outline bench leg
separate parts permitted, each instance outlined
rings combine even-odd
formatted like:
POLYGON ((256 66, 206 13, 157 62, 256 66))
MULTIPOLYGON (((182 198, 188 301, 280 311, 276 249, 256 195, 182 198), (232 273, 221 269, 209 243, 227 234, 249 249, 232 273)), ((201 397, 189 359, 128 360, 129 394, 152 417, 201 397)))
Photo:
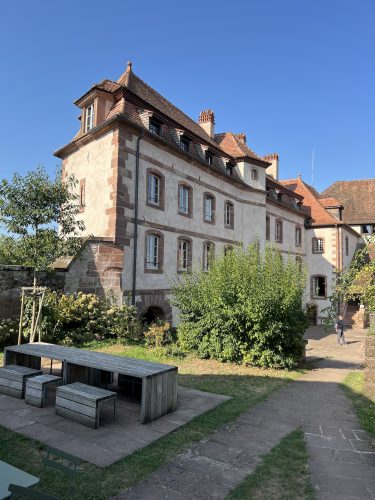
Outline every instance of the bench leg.
POLYGON ((116 420, 116 398, 113 398, 114 404, 114 409, 113 416, 115 422, 116 420))

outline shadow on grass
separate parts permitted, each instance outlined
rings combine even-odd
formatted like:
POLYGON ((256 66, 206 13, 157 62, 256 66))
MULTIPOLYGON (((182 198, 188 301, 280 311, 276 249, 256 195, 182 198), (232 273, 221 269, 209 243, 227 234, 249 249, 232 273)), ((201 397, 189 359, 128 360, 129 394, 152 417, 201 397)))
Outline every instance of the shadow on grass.
POLYGON ((364 392, 364 372, 353 372, 348 375, 343 382, 342 386, 347 396, 352 400, 354 409, 355 409, 363 430, 367 431, 370 435, 374 437, 374 444, 375 442, 375 396, 372 397, 364 392))

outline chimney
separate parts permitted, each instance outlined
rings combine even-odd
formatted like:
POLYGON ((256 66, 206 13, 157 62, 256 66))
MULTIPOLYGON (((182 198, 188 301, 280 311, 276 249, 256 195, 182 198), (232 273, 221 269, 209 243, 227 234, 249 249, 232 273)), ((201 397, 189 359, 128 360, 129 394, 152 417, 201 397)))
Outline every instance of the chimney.
POLYGON ((279 156, 277 153, 273 153, 265 156, 263 156, 263 159, 271 163, 271 165, 266 169, 266 173, 271 176, 276 180, 280 179, 279 178, 279 156))
POLYGON ((206 133, 212 138, 214 137, 214 127, 215 121, 214 112, 211 110, 203 110, 199 115, 199 121, 198 119, 199 124, 206 133))
POLYGON ((239 134, 235 134, 235 135, 239 140, 245 144, 247 143, 247 138, 245 133, 237 133, 239 134))

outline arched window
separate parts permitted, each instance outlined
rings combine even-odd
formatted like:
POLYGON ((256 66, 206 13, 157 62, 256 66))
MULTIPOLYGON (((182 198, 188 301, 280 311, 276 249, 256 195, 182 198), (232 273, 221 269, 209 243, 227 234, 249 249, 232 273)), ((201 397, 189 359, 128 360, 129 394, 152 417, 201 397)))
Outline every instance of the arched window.
POLYGON ((224 203, 224 223, 225 227, 232 229, 234 228, 234 204, 228 201, 224 203))
POLYGON ((281 243, 282 243, 283 239, 283 223, 281 219, 276 219, 275 224, 275 241, 281 243))
POLYGON ((157 171, 152 169, 147 169, 147 205, 151 206, 154 208, 164 209, 164 176, 157 171))
POLYGON ((203 220, 206 222, 210 223, 214 223, 215 221, 215 198, 212 194, 208 193, 205 193, 203 199, 203 220))
POLYGON ((191 269, 192 259, 192 243, 190 239, 180 237, 178 240, 178 245, 177 266, 177 270, 180 272, 188 271, 191 269))
POLYGON ((146 231, 145 240, 145 272, 162 272, 163 268, 164 243, 164 239, 162 233, 155 231, 146 231))
POLYGON ((208 271, 211 263, 214 258, 215 254, 215 247, 213 243, 208 241, 205 241, 203 245, 203 269, 206 273, 208 271))
POLYGON ((185 183, 179 183, 178 188, 178 206, 179 214, 187 216, 192 217, 192 207, 193 203, 192 196, 192 190, 191 186, 185 183))

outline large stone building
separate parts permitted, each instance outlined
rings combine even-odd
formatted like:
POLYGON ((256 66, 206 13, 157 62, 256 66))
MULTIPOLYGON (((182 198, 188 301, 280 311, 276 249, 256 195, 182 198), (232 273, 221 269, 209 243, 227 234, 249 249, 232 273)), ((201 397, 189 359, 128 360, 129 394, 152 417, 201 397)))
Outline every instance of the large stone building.
POLYGON ((357 246, 358 234, 341 219, 341 207, 324 198, 300 179, 279 182, 279 159, 277 153, 260 157, 247 144, 245 133, 216 133, 214 113, 210 110, 202 111, 197 122, 190 118, 135 75, 130 62, 125 72, 117 81, 105 80, 95 85, 74 103, 81 109, 80 130, 71 142, 55 153, 62 160, 64 176, 72 172, 78 180, 82 207, 81 215, 86 225, 87 241, 79 255, 66 264, 66 291, 84 290, 103 294, 111 289, 121 301, 129 297, 148 318, 163 317, 176 322, 176 315, 169 302, 171 284, 178 274, 196 266, 208 267, 212 256, 225 251, 226 247, 258 241, 261 248, 268 244, 276 245, 285 255, 290 254, 306 262, 309 272, 306 301, 317 304, 317 317, 328 303, 336 272, 349 264, 357 246))

